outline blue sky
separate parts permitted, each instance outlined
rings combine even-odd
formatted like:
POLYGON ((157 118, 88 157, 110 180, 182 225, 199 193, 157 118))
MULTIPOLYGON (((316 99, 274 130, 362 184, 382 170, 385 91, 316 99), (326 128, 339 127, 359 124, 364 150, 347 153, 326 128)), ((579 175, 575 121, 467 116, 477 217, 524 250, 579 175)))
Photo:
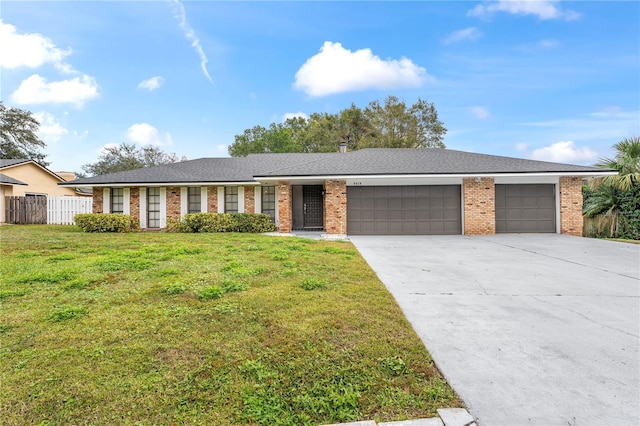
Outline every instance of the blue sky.
POLYGON ((353 103, 364 108, 370 101, 394 95, 412 105, 419 97, 434 103, 448 131, 445 142, 448 148, 484 153, 590 165, 603 156, 612 156, 611 145, 623 138, 640 135, 640 2, 495 1, 349 2, 86 1, 4 1, 0 3, 0 97, 6 105, 31 110, 42 123, 40 137, 48 143, 46 151, 53 170, 79 171, 81 165, 95 161, 104 145, 125 142, 154 145, 188 158, 227 156, 227 147, 245 128, 282 121, 285 116, 339 111, 353 103))

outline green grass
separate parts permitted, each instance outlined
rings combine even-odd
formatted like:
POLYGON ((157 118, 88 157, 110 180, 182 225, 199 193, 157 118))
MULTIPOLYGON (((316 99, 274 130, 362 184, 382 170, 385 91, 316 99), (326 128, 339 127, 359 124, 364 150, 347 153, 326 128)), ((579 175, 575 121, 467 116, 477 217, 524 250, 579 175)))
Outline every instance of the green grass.
POLYGON ((87 234, 66 226, 7 226, 0 228, 0 409, 3 424, 204 424, 227 425, 243 424, 284 425, 317 424, 369 419, 386 421, 435 416, 437 408, 462 406, 459 400, 434 366, 430 357, 392 298, 351 244, 256 235, 148 233, 118 234, 87 234))

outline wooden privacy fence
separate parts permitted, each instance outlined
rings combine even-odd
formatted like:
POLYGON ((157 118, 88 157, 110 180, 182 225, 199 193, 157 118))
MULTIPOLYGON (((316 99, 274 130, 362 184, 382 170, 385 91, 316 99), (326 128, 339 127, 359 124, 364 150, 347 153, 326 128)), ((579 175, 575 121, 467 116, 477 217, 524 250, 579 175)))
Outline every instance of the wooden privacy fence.
POLYGON ((9 196, 5 197, 6 203, 6 222, 14 224, 59 224, 68 225, 74 223, 73 219, 75 214, 84 213, 92 213, 92 198, 88 197, 52 196, 9 196))
POLYGON ((67 225, 74 224, 74 218, 75 214, 86 213, 92 213, 92 197, 53 196, 49 196, 47 199, 47 224, 60 224, 67 225))
POLYGON ((14 224, 47 224, 47 197, 43 196, 28 197, 10 196, 5 197, 6 211, 6 222, 14 224))

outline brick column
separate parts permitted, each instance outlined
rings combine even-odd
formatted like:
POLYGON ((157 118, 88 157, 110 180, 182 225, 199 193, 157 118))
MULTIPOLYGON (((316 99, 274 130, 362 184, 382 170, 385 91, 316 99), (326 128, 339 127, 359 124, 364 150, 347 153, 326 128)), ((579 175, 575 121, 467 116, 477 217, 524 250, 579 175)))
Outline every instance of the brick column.
POLYGON ((130 214, 132 218, 138 219, 140 214, 140 189, 137 187, 131 187, 130 190, 130 214))
POLYGON ((181 204, 181 192, 180 187, 167 187, 166 192, 166 210, 167 220, 173 220, 178 221, 180 220, 181 204))
POLYGON ((92 199, 93 197, 92 207, 93 213, 103 213, 104 204, 103 195, 103 188, 101 187, 94 187, 93 190, 93 194, 92 199))
POLYGON ((324 226, 327 234, 343 235, 347 235, 347 210, 346 181, 342 180, 325 180, 324 221, 324 226))
POLYGON ((463 182, 464 223, 464 235, 488 235, 495 234, 495 183, 493 178, 465 178, 463 182))
POLYGON ((217 188, 216 186, 212 186, 207 188, 207 212, 210 213, 217 213, 218 211, 218 199, 217 188))
POLYGON ((253 186, 245 186, 244 189, 244 211, 247 213, 255 213, 255 190, 253 186))
POLYGON ((282 233, 290 233, 292 224, 292 193, 291 186, 289 181, 280 181, 278 184, 278 217, 279 225, 278 230, 282 233))
POLYGON ((582 210, 583 206, 582 183, 582 178, 573 176, 567 176, 559 178, 560 208, 560 233, 576 236, 582 236, 583 232, 583 221, 582 210))

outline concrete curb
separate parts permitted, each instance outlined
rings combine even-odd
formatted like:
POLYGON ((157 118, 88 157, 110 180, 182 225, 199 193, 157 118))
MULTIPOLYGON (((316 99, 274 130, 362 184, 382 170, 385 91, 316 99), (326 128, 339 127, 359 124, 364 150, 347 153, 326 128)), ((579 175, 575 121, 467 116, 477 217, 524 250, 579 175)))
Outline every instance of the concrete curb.
POLYGON ((470 415, 466 409, 462 408, 450 408, 448 409, 439 409, 437 410, 439 417, 387 422, 378 423, 372 420, 347 423, 333 424, 323 426, 477 426, 474 418, 470 415))

